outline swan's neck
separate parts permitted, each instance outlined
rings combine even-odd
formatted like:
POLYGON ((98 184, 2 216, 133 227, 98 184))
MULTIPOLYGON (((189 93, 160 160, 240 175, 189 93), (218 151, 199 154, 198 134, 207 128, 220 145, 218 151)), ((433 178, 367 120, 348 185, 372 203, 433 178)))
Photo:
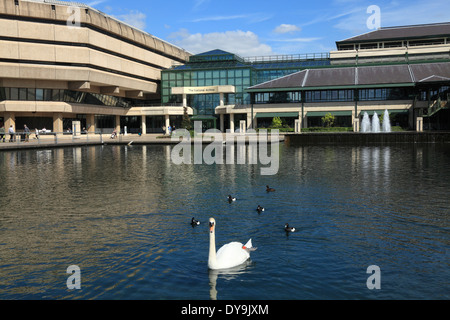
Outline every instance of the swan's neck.
POLYGON ((216 253, 215 236, 215 232, 213 231, 211 232, 210 233, 210 238, 209 253, 208 266, 211 267, 215 265, 216 263, 216 253))

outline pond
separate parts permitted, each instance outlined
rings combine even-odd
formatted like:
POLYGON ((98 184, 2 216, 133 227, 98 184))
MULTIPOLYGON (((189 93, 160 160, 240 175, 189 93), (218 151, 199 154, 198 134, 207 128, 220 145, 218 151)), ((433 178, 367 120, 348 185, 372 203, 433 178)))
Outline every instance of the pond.
POLYGON ((279 169, 276 175, 261 175, 260 164, 174 164, 171 160, 172 145, 98 146, 0 152, 0 299, 75 299, 214 300, 371 299, 449 299, 449 268, 450 146, 444 144, 375 146, 291 146, 279 144, 279 169), (211 216, 216 219, 216 247, 232 241, 246 242, 251 238, 255 250, 247 263, 232 270, 208 271, 209 230, 208 221, 211 216), (79 266, 81 289, 68 288, 70 266, 79 266), (297 229, 288 235, 284 229, 285 222, 297 229), (201 224, 192 228, 190 223, 192 216, 201 224), (266 209, 260 213, 255 210, 259 204, 266 209), (275 192, 266 192, 266 185, 275 188, 275 192), (227 195, 237 198, 229 204, 227 195), (371 265, 380 268, 372 273, 371 265), (380 286, 370 288, 370 283, 380 286))

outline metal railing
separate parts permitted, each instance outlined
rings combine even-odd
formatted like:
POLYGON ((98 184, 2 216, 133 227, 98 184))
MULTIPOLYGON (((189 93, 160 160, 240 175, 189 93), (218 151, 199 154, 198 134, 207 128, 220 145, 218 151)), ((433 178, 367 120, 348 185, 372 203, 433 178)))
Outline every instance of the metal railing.
MULTIPOLYGON (((318 53, 292 54, 280 55, 256 56, 246 57, 242 58, 243 62, 248 64, 265 63, 288 62, 307 61, 312 61, 327 60, 331 57, 329 52, 320 52, 318 53)), ((174 61, 172 64, 171 69, 187 64, 174 61)))
POLYGON ((437 100, 432 101, 432 102, 426 110, 427 110, 427 113, 422 115, 426 117, 431 117, 442 109, 447 108, 450 106, 450 96, 448 93, 447 95, 447 100, 442 100, 440 96, 439 96, 437 100))
MULTIPOLYGON (((111 134, 104 133, 100 132, 94 132, 80 133, 76 134, 65 132, 49 132, 36 134, 35 132, 27 134, 23 132, 16 132, 12 134, 8 132, 0 134, 0 146, 6 144, 26 144, 28 143, 34 145, 55 145, 65 143, 99 143, 103 144, 104 140, 110 138, 111 134)), ((120 135, 115 136, 119 137, 120 135)))
POLYGON ((312 53, 298 54, 280 55, 262 56, 244 57, 244 61, 248 63, 259 63, 282 62, 298 61, 321 60, 330 59, 330 54, 327 52, 322 52, 320 53, 312 53))

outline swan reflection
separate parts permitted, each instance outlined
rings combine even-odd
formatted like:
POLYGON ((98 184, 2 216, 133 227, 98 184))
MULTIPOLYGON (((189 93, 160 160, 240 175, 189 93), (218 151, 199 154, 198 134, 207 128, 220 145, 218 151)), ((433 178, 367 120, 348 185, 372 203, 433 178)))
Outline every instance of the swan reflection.
POLYGON ((209 274, 210 296, 210 300, 217 300, 217 296, 218 292, 216 287, 217 283, 217 280, 219 277, 225 280, 230 281, 237 279, 241 275, 247 273, 249 267, 252 263, 250 259, 249 259, 240 265, 232 268, 226 269, 215 270, 209 269, 209 274))

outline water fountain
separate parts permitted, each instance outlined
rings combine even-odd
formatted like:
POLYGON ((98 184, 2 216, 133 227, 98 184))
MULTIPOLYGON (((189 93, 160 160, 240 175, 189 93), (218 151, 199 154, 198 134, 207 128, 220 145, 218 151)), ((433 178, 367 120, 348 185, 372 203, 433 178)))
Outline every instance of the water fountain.
POLYGON ((389 115, 387 108, 384 113, 383 119, 382 130, 384 132, 391 132, 391 127, 389 115))
POLYGON ((372 129, 371 131, 375 133, 379 133, 380 131, 380 122, 378 116, 376 112, 374 112, 372 119, 372 129))
POLYGON ((361 129, 360 131, 364 133, 366 132, 370 132, 371 131, 371 127, 370 120, 369 116, 367 112, 365 112, 363 118, 361 125, 361 129))
POLYGON ((391 128, 388 110, 386 109, 383 116, 383 123, 381 127, 380 125, 380 121, 377 113, 375 111, 374 113, 371 121, 367 112, 364 112, 364 115, 361 124, 361 129, 360 131, 364 133, 369 132, 375 133, 384 132, 391 132, 391 128))

